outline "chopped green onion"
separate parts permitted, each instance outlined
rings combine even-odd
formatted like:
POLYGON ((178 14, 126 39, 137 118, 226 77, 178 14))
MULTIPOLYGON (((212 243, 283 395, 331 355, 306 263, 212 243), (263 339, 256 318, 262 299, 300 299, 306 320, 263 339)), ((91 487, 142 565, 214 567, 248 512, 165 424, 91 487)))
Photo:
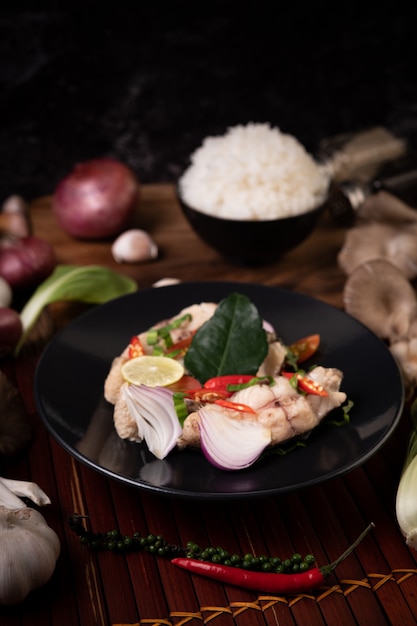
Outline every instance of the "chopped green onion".
MULTIPOLYGON (((146 340, 148 345, 156 345, 161 338, 164 343, 166 348, 170 348, 173 344, 173 341, 171 336, 170 331, 180 327, 182 323, 187 321, 191 321, 192 318, 190 314, 187 314, 175 319, 171 322, 162 326, 148 330, 146 340)), ((160 350, 162 351, 157 354, 162 354, 164 350, 160 350)))
POLYGON ((164 327, 170 330, 168 331, 179 328, 182 324, 183 323, 187 321, 191 321, 192 317, 191 314, 184 314, 184 315, 180 317, 175 319, 164 327))
POLYGON ((153 345, 157 343, 158 339, 158 334, 157 330, 153 329, 152 329, 147 332, 146 340, 148 345, 153 345))
POLYGON ((166 348, 170 348, 173 344, 173 341, 168 326, 165 326, 158 330, 158 334, 160 338, 164 341, 165 345, 166 348))
POLYGON ((174 407, 180 423, 183 427, 184 422, 188 415, 188 411, 186 403, 184 399, 185 394, 181 392, 175 392, 173 395, 174 407))
POLYGON ((336 419, 331 419, 326 420, 326 424, 330 424, 336 426, 342 426, 346 425, 350 423, 350 416, 349 414, 354 405, 353 401, 349 400, 346 404, 341 406, 341 410, 342 408, 343 414, 340 420, 336 419))
POLYGON ((269 376, 265 376, 263 377, 254 377, 249 381, 244 383, 236 384, 228 384, 226 387, 227 391, 231 392, 235 392, 255 385, 261 383, 267 383, 271 386, 275 384, 273 377, 269 376))

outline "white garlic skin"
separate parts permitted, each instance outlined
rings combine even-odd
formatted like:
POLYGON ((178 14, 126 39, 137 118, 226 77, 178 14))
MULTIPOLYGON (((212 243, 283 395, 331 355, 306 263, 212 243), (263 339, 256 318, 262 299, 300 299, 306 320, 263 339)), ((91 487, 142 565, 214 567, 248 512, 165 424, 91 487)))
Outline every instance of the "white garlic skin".
POLYGON ((112 249, 112 255, 116 262, 121 263, 137 263, 157 258, 158 252, 158 248, 154 241, 146 231, 139 229, 131 229, 124 232, 113 242, 112 249))
POLYGON ((0 605, 13 605, 20 602, 33 590, 45 584, 53 574, 60 551, 60 541, 54 530, 48 526, 43 516, 37 510, 27 507, 12 509, 0 505, 0 605))

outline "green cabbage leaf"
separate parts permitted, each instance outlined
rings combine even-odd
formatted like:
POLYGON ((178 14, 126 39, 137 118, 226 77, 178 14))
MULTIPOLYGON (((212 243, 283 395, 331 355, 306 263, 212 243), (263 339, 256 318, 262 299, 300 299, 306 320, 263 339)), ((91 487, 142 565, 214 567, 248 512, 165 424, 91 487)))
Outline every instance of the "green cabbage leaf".
POLYGON ((137 283, 133 280, 104 266, 96 265, 79 266, 73 265, 58 265, 47 279, 39 285, 23 308, 20 314, 23 327, 23 332, 15 350, 15 356, 19 352, 29 333, 37 321, 44 307, 54 302, 69 301, 77 301, 92 304, 101 304, 113 299, 137 290, 137 283))

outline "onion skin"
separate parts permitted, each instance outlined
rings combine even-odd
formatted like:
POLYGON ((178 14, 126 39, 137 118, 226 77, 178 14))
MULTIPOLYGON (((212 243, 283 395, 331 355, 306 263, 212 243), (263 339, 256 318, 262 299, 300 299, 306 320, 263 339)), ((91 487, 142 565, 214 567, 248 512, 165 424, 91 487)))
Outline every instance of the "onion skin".
POLYGON ((52 204, 52 209, 58 223, 63 230, 75 238, 84 239, 104 239, 117 235, 127 227, 134 211, 138 205, 140 197, 140 189, 139 182, 130 168, 114 159, 106 158, 99 158, 77 164, 73 169, 57 186, 53 195, 52 204))
POLYGON ((22 322, 18 312, 8 307, 0 307, 0 358, 4 357, 12 353, 22 334, 23 330, 22 322))
POLYGON ((6 280, 13 290, 19 290, 37 286, 50 275, 56 264, 56 259, 54 250, 50 243, 40 238, 34 236, 30 236, 19 239, 3 239, 0 244, 0 276, 6 280))

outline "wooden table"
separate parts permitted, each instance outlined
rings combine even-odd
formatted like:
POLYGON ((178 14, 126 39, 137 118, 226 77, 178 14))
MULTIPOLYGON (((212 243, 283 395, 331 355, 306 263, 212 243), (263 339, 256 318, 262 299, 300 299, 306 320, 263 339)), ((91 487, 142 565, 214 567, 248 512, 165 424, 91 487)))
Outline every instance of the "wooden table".
MULTIPOLYGON (((409 426, 406 413, 390 441, 364 465, 341 478, 295 493, 259 501, 205 502, 180 501, 137 490, 102 476, 74 459, 50 437, 36 412, 33 391, 33 373, 40 352, 26 351, 16 362, 6 361, 1 365, 13 376, 24 398, 35 427, 35 440, 28 454, 7 464, 2 475, 36 481, 49 495, 53 504, 42 512, 61 539, 62 551, 52 580, 18 606, 0 609, 1 626, 81 626, 131 624, 160 626, 213 624, 217 626, 243 625, 318 626, 324 625, 409 626, 417 623, 417 554, 407 548, 395 519, 395 496, 406 447, 409 426), (75 512, 89 515, 92 530, 101 531, 117 528, 128 535, 136 530, 161 534, 174 544, 193 539, 203 544, 221 545, 233 551, 291 555, 294 551, 314 553, 320 565, 332 561, 359 533, 371 519, 376 525, 371 534, 328 580, 326 585, 314 592, 291 596, 255 593, 190 575, 172 566, 169 561, 143 553, 120 556, 107 552, 95 553, 82 546, 68 525, 68 516, 75 512)), ((109 242, 76 242, 55 225, 48 196, 33 203, 32 211, 35 233, 54 244, 59 263, 106 265, 136 279, 141 289, 166 276, 186 281, 217 279, 259 283, 299 291, 341 308, 344 277, 337 265, 337 256, 346 232, 324 215, 316 231, 301 245, 272 266, 253 268, 234 266, 202 243, 191 230, 179 210, 172 185, 145 185, 136 224, 150 232, 160 248, 159 259, 138 265, 118 265, 112 260, 109 242)), ((65 325, 81 311, 77 304, 50 307, 56 329, 65 325)))

